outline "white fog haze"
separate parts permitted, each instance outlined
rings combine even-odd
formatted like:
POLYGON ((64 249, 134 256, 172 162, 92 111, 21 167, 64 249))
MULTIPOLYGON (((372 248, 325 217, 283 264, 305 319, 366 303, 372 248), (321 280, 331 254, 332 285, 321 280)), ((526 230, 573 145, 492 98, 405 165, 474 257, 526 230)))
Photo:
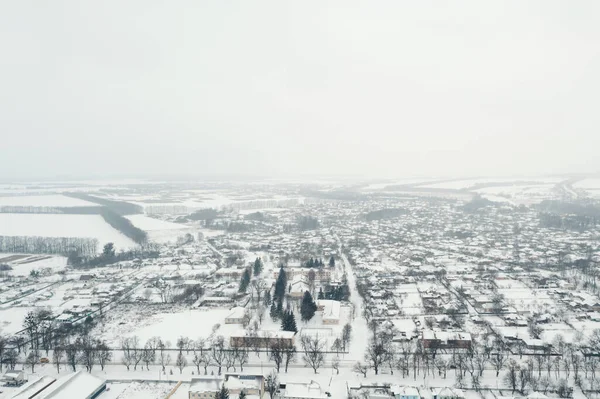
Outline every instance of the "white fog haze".
POLYGON ((0 86, 1 178, 73 178, 115 176, 244 176, 273 177, 330 175, 379 177, 432 176, 530 175, 598 172, 600 80, 600 5, 594 1, 417 2, 305 1, 189 1, 135 1, 65 2, 9 1, 0 4, 0 86))

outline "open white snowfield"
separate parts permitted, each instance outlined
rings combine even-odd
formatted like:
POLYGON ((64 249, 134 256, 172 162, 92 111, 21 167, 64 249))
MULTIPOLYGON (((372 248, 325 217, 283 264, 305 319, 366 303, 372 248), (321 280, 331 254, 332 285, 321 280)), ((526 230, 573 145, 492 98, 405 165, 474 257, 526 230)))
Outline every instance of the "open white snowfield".
POLYGON ((491 201, 498 202, 507 202, 513 204, 532 204, 539 203, 544 200, 553 199, 557 198, 557 193, 555 189, 556 185, 554 184, 534 184, 530 185, 520 185, 500 186, 486 187, 474 190, 483 197, 491 201))
POLYGON ((160 243, 176 242, 177 238, 189 233, 193 234, 198 230, 186 225, 174 223, 143 215, 131 215, 125 217, 133 223, 133 225, 147 232, 150 241, 160 243))
POLYGON ((485 186, 487 185, 492 186, 498 184, 503 184, 509 186, 513 183, 517 184, 520 183, 526 184, 527 183, 536 184, 553 185, 567 179, 560 177, 527 177, 511 178, 509 177, 505 178, 499 177, 501 178, 483 178, 473 179, 455 180, 431 184, 419 185, 420 187, 427 188, 441 189, 464 190, 477 186, 485 186))
POLYGON ((596 198, 600 198, 600 178, 588 178, 579 181, 573 184, 573 187, 578 190, 583 191, 591 197, 596 198))
POLYGON ((105 244, 110 242, 114 243, 117 250, 129 249, 135 247, 137 244, 106 223, 101 216, 97 215, 44 214, 22 214, 0 213, 0 235, 9 236, 69 237, 75 237, 94 238, 98 240, 98 252, 100 252, 105 244))
POLYGON ((4 196, 0 196, 0 207, 9 206, 34 207, 50 207, 57 208, 80 207, 96 207, 101 205, 92 202, 57 194, 51 194, 47 195, 26 195, 4 196))
POLYGON ((54 274, 58 277, 55 273, 59 271, 64 270, 67 265, 67 258, 62 256, 46 255, 33 255, 5 254, 0 254, 0 263, 6 263, 13 269, 9 272, 11 276, 29 276, 32 270, 38 271, 45 274, 54 274))

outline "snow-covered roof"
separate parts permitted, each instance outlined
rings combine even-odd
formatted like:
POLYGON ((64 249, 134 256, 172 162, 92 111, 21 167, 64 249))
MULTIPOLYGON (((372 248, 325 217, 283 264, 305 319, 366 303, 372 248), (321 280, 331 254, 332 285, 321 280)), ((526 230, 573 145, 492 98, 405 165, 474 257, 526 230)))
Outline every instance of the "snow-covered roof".
POLYGON ((286 383, 285 393, 284 391, 282 395, 282 399, 289 398, 317 399, 323 399, 328 398, 326 394, 322 392, 319 384, 314 381, 309 382, 311 383, 286 383))
POLYGON ((204 377, 192 378, 191 381, 189 391, 198 393, 207 392, 215 392, 220 390, 224 379, 223 376, 202 376, 204 377))
POLYGON ((59 379, 54 383, 39 394, 39 399, 57 399, 61 398, 78 399, 85 399, 102 390, 106 384, 106 380, 100 378, 92 375, 82 370, 81 370, 59 379))
POLYGON ((323 320, 339 320, 340 316, 341 305, 339 301, 331 300, 318 300, 316 304, 320 307, 323 306, 323 320))
POLYGON ((226 316, 226 319, 240 319, 244 317, 245 313, 245 308, 243 307, 234 307, 233 309, 232 307, 231 313, 226 316))

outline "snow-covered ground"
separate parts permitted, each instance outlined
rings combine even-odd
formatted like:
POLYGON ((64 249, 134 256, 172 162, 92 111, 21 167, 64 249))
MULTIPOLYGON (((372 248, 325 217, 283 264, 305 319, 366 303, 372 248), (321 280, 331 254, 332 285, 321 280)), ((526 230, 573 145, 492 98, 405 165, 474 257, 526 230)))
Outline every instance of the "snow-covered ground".
POLYGON ((87 201, 62 195, 54 194, 48 195, 31 195, 23 196, 19 195, 15 196, 8 196, 0 197, 0 207, 7 206, 41 207, 79 207, 100 206, 100 205, 87 201))
POLYGON ((573 184, 573 187, 578 190, 582 190, 586 192, 590 197, 596 198, 600 198, 600 178, 588 178, 579 181, 573 184))
POLYGON ((185 225, 170 222, 142 215, 129 215, 131 216, 126 216, 135 226, 147 232, 150 240, 159 243, 174 242, 177 238, 186 234, 187 233, 193 233, 198 230, 185 225))
POLYGON ((44 214, 20 214, 0 213, 0 235, 11 236, 68 237, 78 237, 95 238, 99 241, 98 252, 102 249, 103 245, 109 242, 114 243, 117 250, 133 248, 137 244, 106 223, 101 216, 97 215, 44 214))
MULTIPOLYGON (((67 257, 57 256, 29 255, 27 258, 21 259, 15 262, 9 262, 9 263, 13 270, 9 273, 13 276, 28 276, 32 270, 42 271, 42 269, 49 269, 55 272, 62 270, 67 266, 67 257), (30 260, 41 259, 36 261, 32 261, 30 260)), ((6 256, 11 254, 1 254, 0 259, 6 256)))
POLYGON ((500 202, 507 202, 515 204, 529 204, 538 203, 544 200, 549 199, 556 198, 557 194, 554 189, 556 185, 552 184, 533 184, 531 185, 520 185, 498 186, 486 187, 474 190, 478 193, 491 201, 500 202))
POLYGON ((456 189, 454 190, 467 189, 476 185, 495 184, 506 184, 522 182, 535 182, 541 184, 547 184, 549 185, 558 183, 566 178, 556 177, 532 177, 512 178, 508 178, 488 178, 472 179, 456 180, 438 183, 424 185, 420 186, 425 188, 446 189, 456 189))

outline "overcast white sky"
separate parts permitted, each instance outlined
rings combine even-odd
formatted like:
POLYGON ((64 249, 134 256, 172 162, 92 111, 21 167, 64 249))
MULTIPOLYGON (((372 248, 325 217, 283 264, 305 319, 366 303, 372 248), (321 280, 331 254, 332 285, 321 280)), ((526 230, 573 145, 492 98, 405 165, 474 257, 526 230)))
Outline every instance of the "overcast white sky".
POLYGON ((600 1, 359 1, 153 1, 149 0, 89 1, 15 1, 0 2, 0 178, 181 175, 234 175, 281 176, 331 174, 381 177, 423 175, 515 175, 600 171, 600 1))

